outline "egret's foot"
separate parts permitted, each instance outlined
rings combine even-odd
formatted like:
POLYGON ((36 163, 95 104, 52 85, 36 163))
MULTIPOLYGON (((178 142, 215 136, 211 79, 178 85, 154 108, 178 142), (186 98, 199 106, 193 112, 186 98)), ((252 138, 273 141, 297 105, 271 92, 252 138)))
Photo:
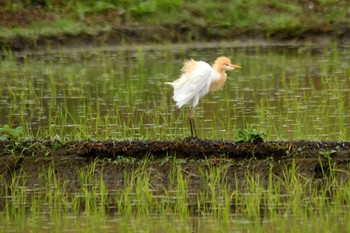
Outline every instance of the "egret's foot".
POLYGON ((185 136, 184 141, 190 143, 194 143, 200 141, 200 139, 196 136, 189 136, 191 137, 186 137, 185 136))
POLYGON ((191 136, 193 138, 197 138, 197 134, 196 130, 195 123, 194 119, 191 117, 189 119, 190 126, 191 136))

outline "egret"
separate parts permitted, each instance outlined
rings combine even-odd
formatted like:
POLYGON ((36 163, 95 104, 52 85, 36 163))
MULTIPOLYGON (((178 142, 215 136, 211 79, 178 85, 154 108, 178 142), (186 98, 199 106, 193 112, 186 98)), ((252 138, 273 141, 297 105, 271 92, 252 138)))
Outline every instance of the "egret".
POLYGON ((181 70, 181 74, 180 78, 172 82, 166 82, 166 84, 173 86, 174 90, 173 100, 176 102, 176 106, 180 108, 185 105, 190 105, 189 124, 190 122, 191 137, 197 137, 197 136, 194 118, 194 112, 195 108, 198 104, 200 98, 201 98, 209 92, 217 90, 223 87, 223 86, 226 81, 227 77, 226 70, 231 70, 242 67, 237 65, 231 64, 230 58, 224 57, 218 57, 212 66, 207 63, 203 61, 196 61, 192 59, 185 62, 181 70))

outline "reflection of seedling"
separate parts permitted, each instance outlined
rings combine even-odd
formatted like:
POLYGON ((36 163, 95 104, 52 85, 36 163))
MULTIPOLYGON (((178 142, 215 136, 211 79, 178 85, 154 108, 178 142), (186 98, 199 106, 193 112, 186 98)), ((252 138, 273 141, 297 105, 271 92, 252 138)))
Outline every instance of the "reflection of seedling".
POLYGON ((14 129, 9 126, 9 125, 6 124, 2 127, 0 127, 0 140, 12 139, 16 139, 24 136, 24 132, 22 127, 20 126, 14 129))
POLYGON ((328 164, 324 165, 323 165, 322 161, 319 156, 320 167, 322 172, 323 177, 327 176, 332 177, 330 178, 335 179, 336 172, 341 170, 336 169, 336 164, 334 163, 332 163, 332 156, 336 155, 337 150, 331 149, 333 150, 326 150, 328 151, 323 150, 319 152, 327 161, 328 164))
POLYGON ((237 132, 236 141, 239 142, 251 142, 255 143, 259 142, 263 142, 266 136, 266 134, 255 129, 249 128, 242 130, 238 130, 237 132))

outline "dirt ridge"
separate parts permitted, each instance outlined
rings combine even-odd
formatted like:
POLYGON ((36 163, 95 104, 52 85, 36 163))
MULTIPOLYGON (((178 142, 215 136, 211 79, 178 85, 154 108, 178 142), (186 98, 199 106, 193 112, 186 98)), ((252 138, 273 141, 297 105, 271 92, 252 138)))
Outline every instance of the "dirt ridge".
POLYGON ((211 166, 220 166, 227 177, 227 181, 231 187, 235 187, 237 181, 241 185, 240 189, 244 190, 244 181, 248 172, 253 175, 258 175, 262 184, 268 184, 270 172, 276 177, 281 177, 294 166, 298 175, 321 184, 331 174, 335 174, 338 179, 345 180, 349 179, 350 155, 350 142, 324 141, 284 141, 249 143, 220 140, 198 139, 185 138, 187 139, 165 140, 87 140, 62 142, 57 140, 10 140, 0 141, 0 172, 3 184, 11 182, 11 178, 16 174, 26 174, 25 185, 29 188, 36 188, 42 181, 41 174, 53 169, 58 180, 64 182, 68 192, 80 192, 79 171, 93 165, 95 169, 95 174, 97 178, 102 175, 108 189, 112 191, 124 188, 125 174, 136 170, 143 166, 149 171, 152 178, 151 185, 156 192, 160 192, 171 183, 170 178, 170 172, 173 165, 180 166, 188 180, 190 192, 194 192, 205 185, 200 178, 200 171, 211 166), (145 166, 143 161, 148 161, 145 166))
POLYGON ((0 141, 0 156, 16 155, 25 156, 41 156, 74 155, 79 157, 94 158, 114 158, 117 156, 122 156, 140 158, 151 155, 157 158, 161 158, 168 155, 183 158, 201 159, 210 156, 224 156, 228 158, 248 158, 265 159, 271 157, 275 159, 280 159, 284 157, 298 156, 307 157, 316 157, 323 154, 349 156, 350 158, 350 142, 346 141, 279 141, 259 142, 255 143, 249 142, 239 142, 224 140, 199 139, 185 138, 186 139, 166 140, 87 140, 63 142, 56 140, 40 140, 34 139, 30 140, 16 141, 10 140, 0 141))

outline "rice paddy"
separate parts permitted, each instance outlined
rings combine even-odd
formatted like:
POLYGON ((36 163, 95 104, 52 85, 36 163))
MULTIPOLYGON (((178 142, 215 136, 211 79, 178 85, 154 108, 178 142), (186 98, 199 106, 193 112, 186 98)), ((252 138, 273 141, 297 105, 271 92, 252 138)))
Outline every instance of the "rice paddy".
POLYGON ((338 179, 338 175, 347 172, 337 170, 335 166, 331 167, 329 175, 325 173, 322 179, 314 180, 299 174, 297 166, 293 163, 291 167, 284 169, 277 177, 272 164, 268 173, 268 182, 263 182, 255 172, 247 170, 244 180, 238 181, 229 162, 213 164, 208 160, 198 161, 203 167, 197 171, 189 171, 181 160, 171 158, 162 162, 165 167, 169 167, 169 182, 157 187, 157 173, 152 170, 152 162, 146 159, 132 162, 135 166, 125 171, 124 178, 115 181, 122 188, 113 190, 106 186, 102 171, 109 162, 96 161, 78 171, 79 185, 79 192, 73 194, 67 190, 68 180, 61 180, 55 174, 54 164, 47 169, 39 172, 40 181, 34 189, 28 189, 26 183, 31 175, 20 172, 13 174, 12 178, 1 190, 0 232, 113 232, 117 231, 130 232, 292 232, 346 232, 350 231, 348 205, 349 201, 350 185, 349 181, 338 179), (189 191, 191 176, 201 180, 202 186, 193 193, 189 191), (233 186, 229 186, 228 179, 236 180, 233 186))
POLYGON ((319 47, 310 45, 298 46, 239 46, 239 44, 225 44, 221 47, 204 46, 198 48, 175 46, 165 46, 158 48, 115 49, 111 48, 69 52, 57 51, 39 54, 3 52, 0 68, 0 92, 2 97, 0 104, 0 126, 7 124, 12 128, 23 127, 26 137, 54 137, 74 139, 97 138, 101 139, 114 138, 120 139, 131 138, 141 138, 170 139, 189 135, 187 120, 188 109, 176 109, 172 98, 172 89, 163 83, 177 78, 184 60, 191 58, 211 63, 217 55, 225 55, 231 57, 234 63, 242 65, 243 69, 230 72, 228 81, 223 90, 208 95, 202 99, 196 113, 199 137, 208 138, 233 139, 239 129, 254 128, 266 133, 268 140, 285 139, 343 140, 350 139, 349 124, 350 120, 349 101, 350 82, 349 77, 350 70, 348 62, 350 48, 335 44, 319 47))
MULTIPOLYGON (((350 47, 334 43, 320 46, 314 45, 274 45, 262 46, 236 43, 194 45, 168 45, 153 47, 115 48, 110 47, 84 50, 47 50, 39 53, 2 51, 0 67, 0 136, 11 139, 38 138, 56 139, 60 141, 82 139, 171 139, 188 137, 190 133, 187 120, 188 108, 176 109, 172 98, 172 89, 163 83, 177 78, 184 60, 190 58, 212 62, 218 55, 226 55, 243 68, 229 73, 229 78, 224 88, 203 98, 196 109, 197 135, 202 138, 234 140, 242 136, 239 132, 263 132, 267 140, 350 140, 350 67, 348 63, 350 55, 350 47)), ((208 159, 193 161, 201 165, 197 171, 186 167, 187 160, 165 155, 163 161, 157 161, 166 172, 168 182, 161 182, 160 175, 151 167, 154 162, 145 155, 144 160, 122 157, 111 160, 95 160, 83 167, 76 173, 78 192, 71 192, 68 185, 70 181, 57 175, 56 163, 44 168, 37 167, 38 183, 28 186, 32 174, 17 168, 8 177, 0 173, 0 232, 241 232, 350 232, 349 209, 350 186, 347 169, 339 169, 332 159, 332 151, 324 151, 319 157, 328 161, 326 168, 320 160, 321 177, 308 177, 303 175, 296 163, 276 172, 273 161, 264 178, 248 167, 241 180, 233 168, 235 162, 222 158, 222 162, 214 162, 208 159), (116 188, 107 187, 103 171, 110 163, 124 166, 124 176, 115 180, 116 188), (201 185, 193 191, 192 178, 199 180, 201 185)))

